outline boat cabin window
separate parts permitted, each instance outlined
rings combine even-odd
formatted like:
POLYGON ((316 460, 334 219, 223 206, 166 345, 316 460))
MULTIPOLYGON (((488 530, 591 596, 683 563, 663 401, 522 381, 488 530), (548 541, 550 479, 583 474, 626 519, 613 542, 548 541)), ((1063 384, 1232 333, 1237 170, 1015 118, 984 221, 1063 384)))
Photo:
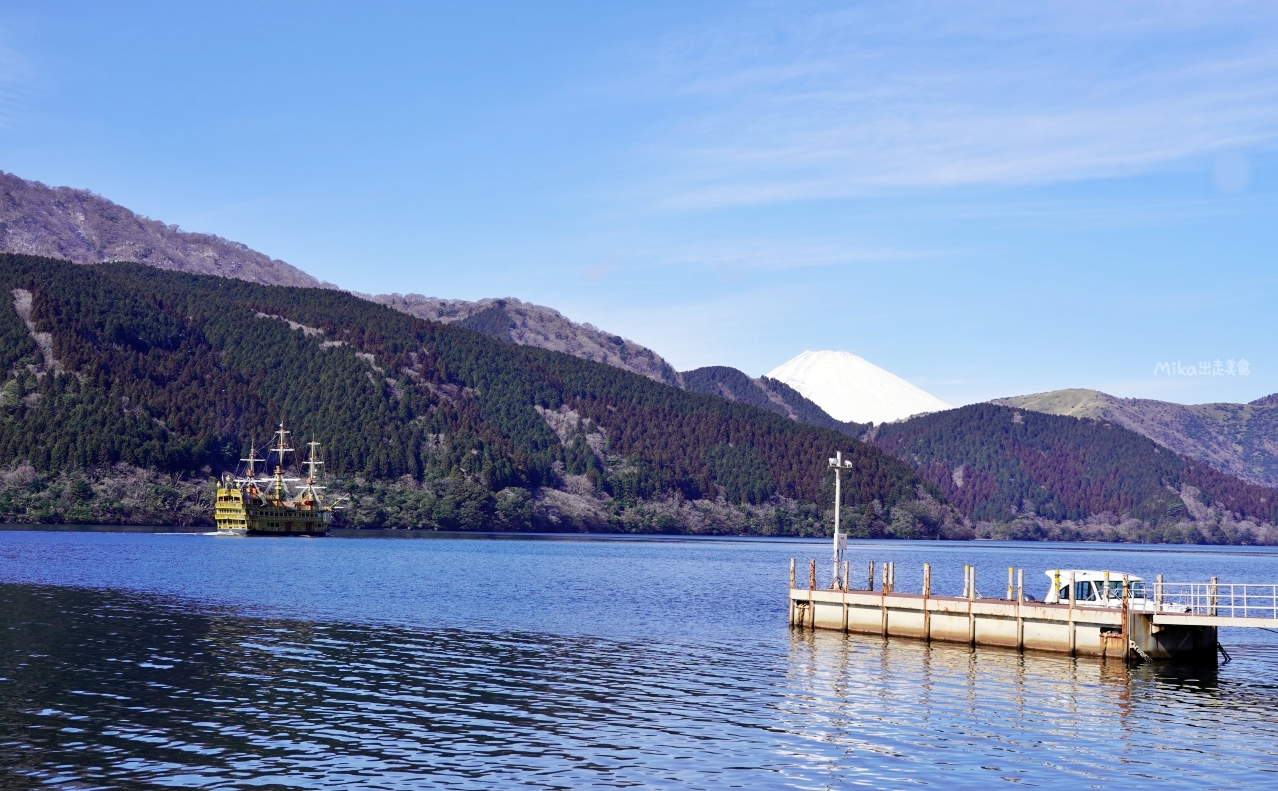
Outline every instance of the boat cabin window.
POLYGON ((1075 584, 1075 601, 1094 601, 1097 597, 1091 581, 1077 581, 1075 584))
MULTIPOLYGON (((1096 599, 1095 592, 1092 587, 1092 583, 1088 581, 1076 581, 1074 584, 1074 597, 1076 601, 1092 601, 1096 599)), ((1069 588, 1068 584, 1061 587, 1059 594, 1060 601, 1064 602, 1068 600, 1069 596, 1069 588)))

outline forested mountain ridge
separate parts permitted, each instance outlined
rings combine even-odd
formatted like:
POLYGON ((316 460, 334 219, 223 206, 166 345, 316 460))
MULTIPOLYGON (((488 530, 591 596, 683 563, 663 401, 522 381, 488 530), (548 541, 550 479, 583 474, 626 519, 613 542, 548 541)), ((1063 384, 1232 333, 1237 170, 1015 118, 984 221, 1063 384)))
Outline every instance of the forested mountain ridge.
MULTIPOLYGON (((695 521, 701 529, 775 533, 820 532, 830 493, 825 458, 841 449, 856 465, 844 483, 845 502, 885 531, 899 508, 913 508, 934 536, 947 519, 934 490, 903 463, 847 436, 726 400, 680 390, 610 366, 533 347, 504 343, 465 328, 428 322, 336 290, 276 287, 124 264, 85 267, 51 259, 0 255, 0 286, 14 301, 0 308, 0 370, 9 371, 0 399, 0 464, 13 471, 6 481, 86 470, 76 496, 69 481, 63 501, 93 503, 99 472, 116 464, 197 478, 235 467, 252 442, 262 443, 282 417, 300 438, 320 438, 328 466, 360 503, 349 515, 357 524, 468 528, 488 526, 680 530, 695 521)), ((0 510, 19 501, 21 483, 0 497, 0 510)))
POLYGON ((817 405, 783 382, 765 377, 754 379, 737 369, 723 366, 710 366, 680 373, 679 377, 683 387, 688 390, 715 395, 768 410, 795 420, 839 431, 858 438, 870 425, 838 421, 831 417, 817 405))
POLYGON ((1092 418, 1111 422, 1145 436, 1166 447, 1251 483, 1266 486, 1278 486, 1278 399, 1270 395, 1247 404, 1217 403, 1186 405, 1149 399, 1119 398, 1095 390, 1069 389, 996 400, 992 403, 1050 414, 1092 418))
POLYGON ((92 192, 66 187, 51 187, 0 171, 0 252, 54 257, 84 264, 97 264, 110 261, 135 261, 164 269, 237 278, 266 284, 320 287, 326 285, 302 270, 234 242, 210 234, 192 233, 139 215, 92 192))
MULTIPOLYGON (((193 233, 141 216, 90 191, 63 187, 51 187, 0 171, 0 252, 49 256, 86 265, 128 260, 168 270, 235 278, 263 284, 314 287, 331 287, 297 268, 239 244, 210 234, 193 233)), ((356 295, 430 321, 453 323, 516 344, 533 346, 610 364, 670 385, 684 386, 683 376, 658 354, 636 342, 586 324, 571 321, 556 310, 511 298, 470 301, 432 298, 414 294, 356 295)), ((761 378, 740 397, 724 396, 854 436, 860 432, 834 420, 801 395, 786 386, 768 385, 761 378)))
POLYGON ((988 537, 1116 537, 1149 541, 1233 543, 1278 543, 1278 491, 1248 483, 1158 445, 1154 441, 1112 423, 1092 419, 1050 415, 993 404, 978 404, 876 427, 864 437, 912 465, 988 537))

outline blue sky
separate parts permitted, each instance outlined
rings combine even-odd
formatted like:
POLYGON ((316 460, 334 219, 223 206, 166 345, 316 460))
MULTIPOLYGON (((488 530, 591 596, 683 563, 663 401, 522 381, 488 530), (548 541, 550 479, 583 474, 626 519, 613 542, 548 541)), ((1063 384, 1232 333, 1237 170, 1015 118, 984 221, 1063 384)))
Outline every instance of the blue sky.
POLYGON ((1278 390, 1278 5, 1271 3, 1017 3, 672 3, 206 4, 0 3, 0 168, 43 183, 87 188, 153 218, 243 242, 348 289, 465 298, 509 296, 547 305, 650 346, 681 369, 723 363, 757 376, 805 349, 847 348, 955 404, 1070 386, 1184 402, 1246 401, 1278 390), (1166 375, 1157 365, 1218 361, 1222 375, 1166 375), (1223 374, 1225 362, 1249 362, 1249 376, 1223 374))

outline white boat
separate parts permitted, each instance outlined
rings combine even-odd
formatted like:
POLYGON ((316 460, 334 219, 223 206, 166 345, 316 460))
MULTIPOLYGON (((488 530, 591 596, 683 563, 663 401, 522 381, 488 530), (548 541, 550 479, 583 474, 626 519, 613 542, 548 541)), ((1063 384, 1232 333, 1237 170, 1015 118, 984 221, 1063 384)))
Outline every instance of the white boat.
POLYGON ((1137 575, 1108 571, 1068 569, 1054 569, 1045 572, 1050 581, 1045 603, 1066 603, 1069 599, 1071 577, 1074 585, 1074 601, 1078 606, 1122 608, 1125 582, 1128 587, 1128 608, 1136 611, 1189 612, 1190 608, 1179 603, 1156 602, 1157 592, 1147 588, 1145 581, 1137 575))

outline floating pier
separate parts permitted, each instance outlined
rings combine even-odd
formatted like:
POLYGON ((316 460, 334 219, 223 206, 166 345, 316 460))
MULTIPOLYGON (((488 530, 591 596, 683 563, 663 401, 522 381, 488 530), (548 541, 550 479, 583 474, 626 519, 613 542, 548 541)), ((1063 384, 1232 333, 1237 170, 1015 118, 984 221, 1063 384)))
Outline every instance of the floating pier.
POLYGON ((1164 583, 1160 575, 1152 590, 1136 598, 1124 579, 1122 598, 1098 607, 1074 600, 1074 580, 1068 578, 1068 600, 1055 603, 1030 600, 1024 591, 1024 571, 1010 571, 1006 598, 980 598, 976 592, 976 568, 966 566, 962 596, 935 595, 931 590, 931 567, 924 563, 922 589, 917 593, 895 591, 895 564, 883 563, 881 583, 874 589, 874 563, 870 563, 869 589, 848 589, 846 562, 830 590, 816 588, 816 560, 811 561, 806 589, 795 585, 795 561, 790 561, 789 622, 791 626, 1005 648, 1018 650, 1143 660, 1214 656, 1220 650, 1216 634, 1220 625, 1278 629, 1278 585, 1250 585, 1210 583, 1164 583))

